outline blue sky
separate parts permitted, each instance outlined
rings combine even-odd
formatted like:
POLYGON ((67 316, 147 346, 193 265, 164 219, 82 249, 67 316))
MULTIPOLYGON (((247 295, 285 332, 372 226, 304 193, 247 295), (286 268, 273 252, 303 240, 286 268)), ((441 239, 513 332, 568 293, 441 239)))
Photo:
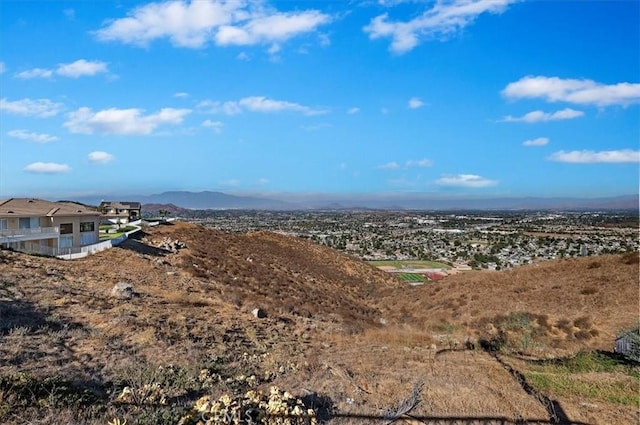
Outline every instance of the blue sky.
POLYGON ((145 2, 30 1, 7 0, 0 3, 0 196, 70 197, 97 194, 148 194, 171 190, 210 190, 267 195, 401 193, 423 193, 438 196, 567 196, 596 197, 638 193, 640 116, 640 1, 387 0, 354 2, 330 1, 189 1, 145 2))

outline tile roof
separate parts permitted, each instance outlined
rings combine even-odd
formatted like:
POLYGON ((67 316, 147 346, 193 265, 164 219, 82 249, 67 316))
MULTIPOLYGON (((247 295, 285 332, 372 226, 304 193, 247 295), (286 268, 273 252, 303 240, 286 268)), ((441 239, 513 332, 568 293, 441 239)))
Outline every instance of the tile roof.
POLYGON ((78 216, 99 215, 99 211, 71 202, 52 202, 40 199, 30 198, 10 198, 0 200, 0 217, 18 217, 41 216, 78 216))

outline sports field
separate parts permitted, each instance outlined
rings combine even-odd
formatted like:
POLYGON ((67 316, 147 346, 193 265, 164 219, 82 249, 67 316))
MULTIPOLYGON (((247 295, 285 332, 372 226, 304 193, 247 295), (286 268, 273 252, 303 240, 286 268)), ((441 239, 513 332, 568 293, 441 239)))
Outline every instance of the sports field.
POLYGON ((427 280, 425 276, 421 274, 417 273, 396 273, 395 275, 400 279, 405 282, 409 283, 420 282, 424 282, 427 280))

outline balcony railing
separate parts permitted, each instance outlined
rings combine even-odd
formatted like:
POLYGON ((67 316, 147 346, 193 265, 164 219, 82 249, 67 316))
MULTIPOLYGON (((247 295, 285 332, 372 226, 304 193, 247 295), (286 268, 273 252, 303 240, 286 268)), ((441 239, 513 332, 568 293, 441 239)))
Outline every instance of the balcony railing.
POLYGON ((49 227, 27 228, 22 229, 0 230, 0 242, 9 242, 25 240, 30 240, 44 238, 53 238, 59 236, 59 227, 49 227))

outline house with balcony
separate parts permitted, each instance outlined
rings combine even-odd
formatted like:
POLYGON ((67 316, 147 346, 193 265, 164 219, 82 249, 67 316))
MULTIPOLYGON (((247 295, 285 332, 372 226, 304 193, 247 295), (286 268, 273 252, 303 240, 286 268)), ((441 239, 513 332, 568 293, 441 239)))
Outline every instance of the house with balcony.
POLYGON ((119 224, 129 223, 130 222, 135 221, 141 218, 141 204, 137 202, 109 201, 102 201, 98 208, 98 209, 102 214, 102 221, 106 223, 119 224))
POLYGON ((99 211, 71 202, 52 202, 40 199, 26 198, 0 199, 0 247, 14 249, 19 251, 39 253, 49 255, 56 255, 99 242, 99 228, 101 215, 99 211))

